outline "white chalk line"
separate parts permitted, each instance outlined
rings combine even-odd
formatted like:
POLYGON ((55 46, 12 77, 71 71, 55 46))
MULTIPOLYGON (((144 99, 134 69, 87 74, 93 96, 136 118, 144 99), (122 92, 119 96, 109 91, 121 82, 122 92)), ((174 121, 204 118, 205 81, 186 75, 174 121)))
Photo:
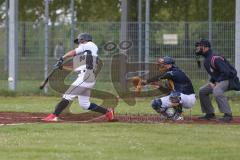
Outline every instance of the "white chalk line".
POLYGON ((40 122, 33 122, 31 123, 16 123, 4 124, 0 124, 0 128, 2 126, 14 126, 25 125, 38 123, 40 122))
POLYGON ((7 117, 0 117, 0 119, 12 119, 10 120, 15 119, 40 119, 44 117, 13 117, 15 118, 7 117))
POLYGON ((89 120, 75 121, 71 120, 67 120, 61 119, 58 121, 56 122, 60 122, 73 123, 84 123, 95 122, 95 120, 97 120, 101 119, 105 117, 105 115, 101 115, 103 116, 96 117, 89 120))
MULTIPOLYGON (((82 123, 97 122, 97 120, 103 119, 104 122, 105 115, 100 115, 102 116, 97 117, 87 120, 77 121, 71 120, 67 120, 61 119, 58 121, 57 122, 75 123, 82 123)), ((11 126, 24 125, 38 123, 47 123, 43 121, 38 122, 40 121, 36 122, 32 122, 20 123, 7 123, 9 124, 4 123, 0 123, 0 126, 11 126)), ((35 117, 37 116, 29 117, 4 117, 0 116, 0 119, 5 120, 3 119, 8 120, 23 119, 41 119, 44 117, 35 117)))

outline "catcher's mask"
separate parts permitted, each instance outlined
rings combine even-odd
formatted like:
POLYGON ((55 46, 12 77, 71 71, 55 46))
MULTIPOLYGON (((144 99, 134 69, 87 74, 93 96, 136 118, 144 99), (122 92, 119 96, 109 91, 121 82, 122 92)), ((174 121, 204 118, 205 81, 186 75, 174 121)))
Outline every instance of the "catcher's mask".
POLYGON ((211 45, 209 41, 205 39, 200 39, 200 41, 195 42, 195 51, 194 51, 196 55, 203 55, 203 47, 206 47, 211 48, 211 45))
POLYGON ((159 66, 159 70, 162 75, 164 73, 169 69, 169 65, 171 65, 171 66, 175 64, 175 62, 173 58, 166 56, 167 57, 159 58, 157 61, 157 65, 159 66))

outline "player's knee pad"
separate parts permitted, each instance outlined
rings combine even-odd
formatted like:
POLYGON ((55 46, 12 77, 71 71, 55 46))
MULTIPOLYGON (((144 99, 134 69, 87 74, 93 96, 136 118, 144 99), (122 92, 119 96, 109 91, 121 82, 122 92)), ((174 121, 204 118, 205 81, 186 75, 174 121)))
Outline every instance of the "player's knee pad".
POLYGON ((162 103, 161 99, 155 99, 153 100, 152 101, 152 108, 155 108, 153 109, 161 107, 162 103))
POLYGON ((156 99, 152 100, 152 108, 159 113, 161 112, 161 110, 162 106, 161 108, 162 103, 161 99, 156 99))

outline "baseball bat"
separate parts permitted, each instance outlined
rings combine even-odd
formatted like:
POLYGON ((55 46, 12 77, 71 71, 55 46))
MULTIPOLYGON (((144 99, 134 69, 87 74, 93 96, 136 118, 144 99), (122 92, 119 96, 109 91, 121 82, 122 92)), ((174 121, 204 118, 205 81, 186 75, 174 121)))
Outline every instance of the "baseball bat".
POLYGON ((69 59, 64 62, 63 63, 60 67, 57 67, 53 68, 53 70, 48 74, 47 78, 43 81, 39 87, 39 89, 43 89, 46 85, 48 83, 49 79, 54 73, 56 71, 60 68, 64 66, 62 65, 64 65, 71 61, 73 59, 71 58, 69 59))
POLYGON ((47 78, 43 81, 39 87, 39 89, 43 89, 46 85, 48 82, 49 78, 53 75, 56 70, 58 70, 58 68, 53 69, 48 75, 47 78))

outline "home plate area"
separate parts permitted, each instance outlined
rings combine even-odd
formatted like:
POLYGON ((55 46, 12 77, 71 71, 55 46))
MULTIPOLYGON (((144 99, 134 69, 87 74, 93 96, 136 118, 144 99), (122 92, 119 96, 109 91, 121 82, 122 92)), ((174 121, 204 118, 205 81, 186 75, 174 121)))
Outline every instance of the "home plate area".
MULTIPOLYGON (((41 123, 92 123, 107 122, 104 115, 97 114, 93 112, 89 112, 77 114, 64 114, 60 116, 60 121, 56 122, 44 122, 40 120, 48 115, 47 113, 40 113, 18 112, 0 112, 0 126, 11 125, 20 125, 24 124, 41 123)), ((224 123, 219 121, 218 119, 210 120, 200 120, 195 116, 185 116, 183 121, 173 121, 164 119, 158 115, 156 114, 150 114, 146 115, 140 114, 117 114, 116 113, 114 122, 133 123, 158 123, 191 124, 240 124, 240 117, 234 117, 232 121, 228 123, 224 123)))

